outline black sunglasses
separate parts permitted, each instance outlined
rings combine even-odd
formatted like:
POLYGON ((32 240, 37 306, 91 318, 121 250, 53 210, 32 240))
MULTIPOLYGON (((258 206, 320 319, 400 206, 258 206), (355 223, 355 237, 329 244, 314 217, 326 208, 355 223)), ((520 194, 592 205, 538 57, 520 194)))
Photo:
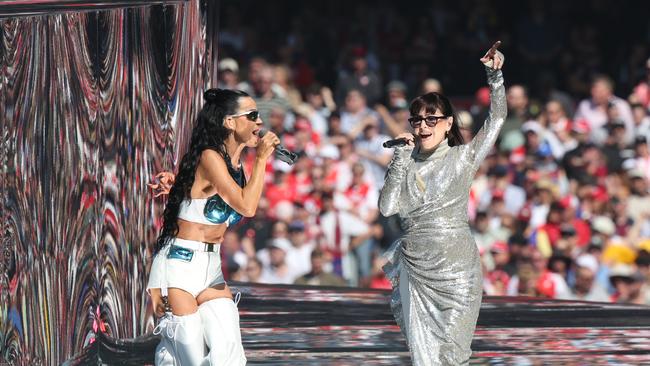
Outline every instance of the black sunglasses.
POLYGON ((246 117, 249 121, 256 122, 259 117, 259 111, 255 110, 251 110, 253 111, 249 111, 233 115, 231 116, 234 117, 246 116, 246 117))
POLYGON ((421 126, 422 121, 424 121, 428 127, 435 127, 437 123, 444 119, 450 117, 445 115, 441 116, 427 115, 429 116, 411 116, 408 120, 410 124, 413 128, 417 128, 421 126))

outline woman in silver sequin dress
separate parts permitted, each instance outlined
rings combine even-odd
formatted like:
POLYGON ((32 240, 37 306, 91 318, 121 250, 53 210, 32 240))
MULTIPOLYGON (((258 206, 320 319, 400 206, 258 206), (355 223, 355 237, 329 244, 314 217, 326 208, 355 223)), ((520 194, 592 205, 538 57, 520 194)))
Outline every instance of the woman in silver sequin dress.
POLYGON ((491 94, 490 113, 482 128, 470 143, 463 144, 457 120, 452 106, 447 98, 437 93, 429 93, 416 98, 410 105, 412 133, 398 136, 407 140, 409 144, 397 148, 390 164, 380 196, 380 211, 385 216, 399 214, 405 234, 387 251, 388 264, 383 268, 393 284, 391 306, 397 321, 406 337, 414 365, 458 365, 467 364, 472 353, 470 348, 482 298, 482 274, 478 250, 469 228, 467 211, 470 186, 477 170, 496 140, 507 113, 505 93, 501 69, 505 57, 497 51, 498 41, 481 60, 485 65, 491 94))

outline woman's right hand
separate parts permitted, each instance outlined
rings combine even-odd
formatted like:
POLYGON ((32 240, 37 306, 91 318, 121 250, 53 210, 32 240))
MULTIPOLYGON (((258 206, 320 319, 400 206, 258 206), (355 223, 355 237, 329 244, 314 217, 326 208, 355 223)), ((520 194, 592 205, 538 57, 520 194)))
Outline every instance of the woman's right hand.
POLYGON ((402 138, 407 140, 408 146, 415 146, 415 137, 412 133, 406 132, 404 133, 402 133, 396 136, 395 139, 402 139, 402 138))
POLYGON ((280 144, 280 140, 276 134, 270 131, 268 131, 264 136, 260 138, 260 140, 257 145, 256 149, 257 157, 265 160, 269 158, 275 149, 276 145, 280 144))

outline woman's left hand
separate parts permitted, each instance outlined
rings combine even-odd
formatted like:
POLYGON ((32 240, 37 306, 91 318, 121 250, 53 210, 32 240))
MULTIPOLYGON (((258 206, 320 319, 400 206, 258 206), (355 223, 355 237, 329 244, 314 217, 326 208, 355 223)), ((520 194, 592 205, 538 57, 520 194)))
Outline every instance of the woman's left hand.
POLYGON ((170 172, 165 171, 160 173, 156 174, 154 183, 149 183, 148 186, 155 192, 154 197, 160 197, 158 196, 169 194, 171 188, 174 183, 175 179, 175 175, 170 172))
POLYGON ((501 40, 494 43, 494 44, 480 60, 483 64, 493 69, 498 70, 502 68, 504 63, 505 59, 504 55, 499 51, 498 52, 498 48, 501 44, 501 40))

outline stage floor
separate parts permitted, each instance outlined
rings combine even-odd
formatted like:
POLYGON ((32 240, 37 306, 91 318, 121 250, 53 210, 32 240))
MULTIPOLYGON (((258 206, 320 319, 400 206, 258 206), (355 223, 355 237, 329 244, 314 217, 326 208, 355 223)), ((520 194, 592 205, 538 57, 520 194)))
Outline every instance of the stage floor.
MULTIPOLYGON (((388 304, 389 292, 361 289, 233 284, 242 294, 240 306, 242 337, 250 365, 409 365, 410 361, 404 339, 392 316, 388 304)), ((486 297, 483 302, 472 347, 474 351, 471 365, 650 365, 650 307, 535 299, 530 298, 486 297)), ((131 340, 118 340, 102 337, 95 347, 68 364, 78 364, 98 356, 105 364, 138 365, 150 363, 157 340, 150 336, 131 340)))

